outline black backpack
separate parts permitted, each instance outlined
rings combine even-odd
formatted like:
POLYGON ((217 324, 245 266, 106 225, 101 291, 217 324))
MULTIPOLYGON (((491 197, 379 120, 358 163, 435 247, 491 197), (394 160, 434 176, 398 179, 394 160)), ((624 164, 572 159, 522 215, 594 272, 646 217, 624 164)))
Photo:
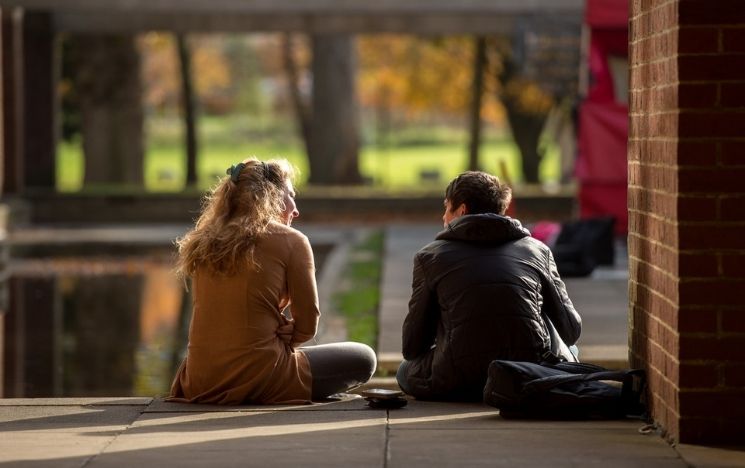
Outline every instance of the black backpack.
POLYGON ((489 365, 487 382, 484 391, 484 402, 499 409, 503 418, 554 419, 617 419, 627 417, 646 418, 646 377, 643 369, 613 371, 592 364, 563 362, 554 364, 496 360, 489 365), (620 384, 615 385, 608 382, 616 382, 620 384))

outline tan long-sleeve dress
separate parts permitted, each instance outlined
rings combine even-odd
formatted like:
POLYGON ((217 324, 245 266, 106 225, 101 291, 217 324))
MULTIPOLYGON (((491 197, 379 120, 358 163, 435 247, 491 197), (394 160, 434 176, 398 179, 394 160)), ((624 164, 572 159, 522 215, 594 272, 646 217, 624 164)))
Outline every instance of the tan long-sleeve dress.
POLYGON ((200 268, 192 278, 193 310, 189 333, 188 354, 176 374, 168 401, 226 404, 257 403, 294 403, 309 402, 311 398, 311 374, 309 364, 304 354, 294 350, 295 346, 312 339, 317 331, 319 311, 313 254, 307 236, 290 227, 273 222, 269 232, 258 241, 255 250, 255 258, 260 267, 259 271, 246 265, 234 276, 216 276, 200 268), (279 327, 288 324, 281 312, 290 304, 293 320, 292 345, 287 344, 277 335, 279 327))

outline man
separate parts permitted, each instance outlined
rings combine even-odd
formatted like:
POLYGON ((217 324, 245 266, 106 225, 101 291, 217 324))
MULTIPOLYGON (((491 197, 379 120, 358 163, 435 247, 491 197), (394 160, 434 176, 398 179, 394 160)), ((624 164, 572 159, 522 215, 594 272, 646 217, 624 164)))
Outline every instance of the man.
POLYGON ((407 393, 421 399, 456 400, 481 400, 489 363, 496 359, 540 362, 551 357, 551 341, 547 316, 566 345, 575 344, 581 332, 581 319, 569 299, 549 248, 535 238, 516 220, 504 215, 511 200, 511 190, 495 177, 484 172, 468 171, 451 181, 445 192, 444 230, 437 235, 436 240, 420 250, 414 258, 413 282, 408 314, 403 325, 403 361, 397 373, 398 384, 407 393))

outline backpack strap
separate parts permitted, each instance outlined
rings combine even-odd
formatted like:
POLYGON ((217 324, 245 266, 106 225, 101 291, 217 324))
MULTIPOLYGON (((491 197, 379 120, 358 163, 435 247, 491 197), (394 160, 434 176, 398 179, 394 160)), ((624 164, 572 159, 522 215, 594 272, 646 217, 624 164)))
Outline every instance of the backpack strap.
POLYGON ((574 382, 591 381, 608 380, 612 381, 623 382, 628 375, 628 371, 605 371, 586 374, 579 374, 557 375, 545 377, 533 380, 527 383, 523 387, 523 392, 527 395, 544 392, 560 385, 574 382))

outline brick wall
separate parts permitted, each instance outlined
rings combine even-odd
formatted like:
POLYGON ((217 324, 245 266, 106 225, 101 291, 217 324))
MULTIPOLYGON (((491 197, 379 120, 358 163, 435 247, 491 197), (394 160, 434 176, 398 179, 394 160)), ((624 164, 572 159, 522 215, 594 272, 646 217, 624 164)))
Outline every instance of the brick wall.
POLYGON ((648 368, 653 417, 673 439, 683 442, 742 442, 745 431, 745 225, 745 3, 738 0, 630 0, 630 27, 629 225, 630 307, 632 363, 648 368))

